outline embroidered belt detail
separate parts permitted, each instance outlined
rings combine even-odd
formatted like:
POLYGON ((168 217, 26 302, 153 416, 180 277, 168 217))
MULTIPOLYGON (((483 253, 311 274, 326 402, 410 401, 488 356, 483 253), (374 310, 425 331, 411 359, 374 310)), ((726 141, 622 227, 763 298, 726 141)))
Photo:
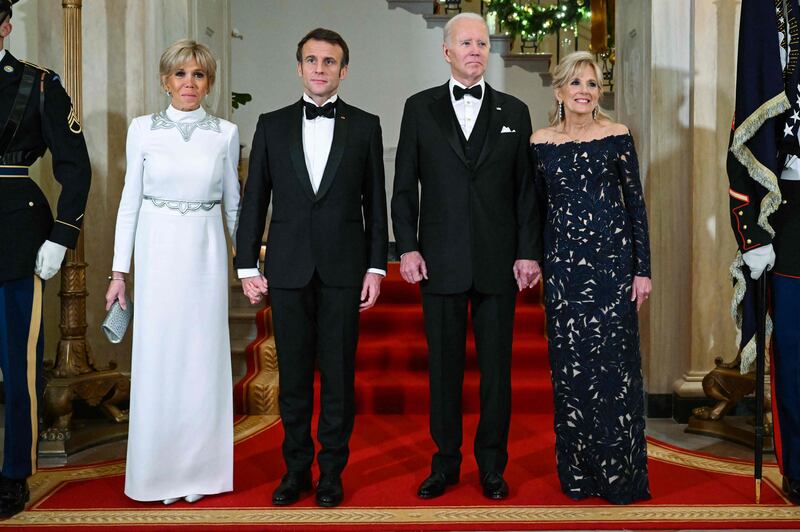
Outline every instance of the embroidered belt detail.
POLYGON ((209 212, 214 206, 221 203, 221 200, 203 200, 199 201, 177 200, 162 199, 147 195, 143 195, 143 199, 151 201, 153 205, 159 208, 166 207, 166 208, 179 211, 182 215, 189 211, 195 211, 202 209, 209 212))

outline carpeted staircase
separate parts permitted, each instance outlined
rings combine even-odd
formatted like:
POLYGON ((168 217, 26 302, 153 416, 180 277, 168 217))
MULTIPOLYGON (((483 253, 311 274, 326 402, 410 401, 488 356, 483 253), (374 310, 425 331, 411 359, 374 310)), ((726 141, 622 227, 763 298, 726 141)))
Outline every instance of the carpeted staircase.
MULTIPOLYGON (((378 305, 361 315, 359 344, 357 356, 356 392, 357 412, 361 414, 427 414, 429 397, 427 352, 419 287, 405 282, 399 275, 399 263, 390 263, 386 279, 382 283, 378 305)), ((552 397, 547 355, 547 344, 544 335, 544 309, 540 301, 540 286, 532 290, 526 290, 518 296, 513 349, 512 396, 513 411, 521 413, 552 413, 552 397)), ((468 332, 467 359, 463 392, 464 413, 477 413, 479 409, 479 377, 471 327, 468 332)))

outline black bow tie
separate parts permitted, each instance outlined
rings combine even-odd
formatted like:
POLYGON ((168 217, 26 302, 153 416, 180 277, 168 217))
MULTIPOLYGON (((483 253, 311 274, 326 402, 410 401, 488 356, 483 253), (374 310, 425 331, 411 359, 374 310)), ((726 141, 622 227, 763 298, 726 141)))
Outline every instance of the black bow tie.
POLYGON ((474 99, 481 99, 482 95, 482 88, 480 85, 476 85, 470 88, 466 89, 456 85, 453 85, 453 95, 456 101, 463 99, 464 95, 467 94, 471 95, 474 99))
POLYGON ((313 103, 304 100, 305 119, 312 120, 321 116, 321 117, 333 119, 335 116, 335 102, 328 102, 323 107, 319 107, 313 103))

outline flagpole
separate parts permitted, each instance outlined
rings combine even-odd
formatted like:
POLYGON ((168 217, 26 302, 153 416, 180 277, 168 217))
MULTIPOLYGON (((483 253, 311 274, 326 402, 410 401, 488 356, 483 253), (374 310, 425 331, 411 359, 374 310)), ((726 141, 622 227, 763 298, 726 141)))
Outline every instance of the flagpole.
POLYGON ((767 274, 766 269, 757 280, 755 308, 756 313, 756 397, 754 431, 755 435, 754 450, 754 464, 755 496, 756 504, 760 503, 762 475, 764 428, 763 414, 764 400, 765 357, 767 300, 767 274))

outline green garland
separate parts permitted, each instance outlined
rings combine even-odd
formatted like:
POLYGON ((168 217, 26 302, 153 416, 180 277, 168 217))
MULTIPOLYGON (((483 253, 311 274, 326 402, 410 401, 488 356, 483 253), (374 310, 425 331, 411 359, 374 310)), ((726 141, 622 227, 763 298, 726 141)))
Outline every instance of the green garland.
POLYGON ((488 13, 495 13, 502 29, 513 36, 520 35, 523 40, 539 42, 547 35, 555 33, 561 29, 570 29, 577 33, 577 25, 582 21, 591 17, 591 11, 589 5, 589 0, 562 0, 559 5, 552 5, 542 6, 537 4, 511 0, 484 0, 488 13))

